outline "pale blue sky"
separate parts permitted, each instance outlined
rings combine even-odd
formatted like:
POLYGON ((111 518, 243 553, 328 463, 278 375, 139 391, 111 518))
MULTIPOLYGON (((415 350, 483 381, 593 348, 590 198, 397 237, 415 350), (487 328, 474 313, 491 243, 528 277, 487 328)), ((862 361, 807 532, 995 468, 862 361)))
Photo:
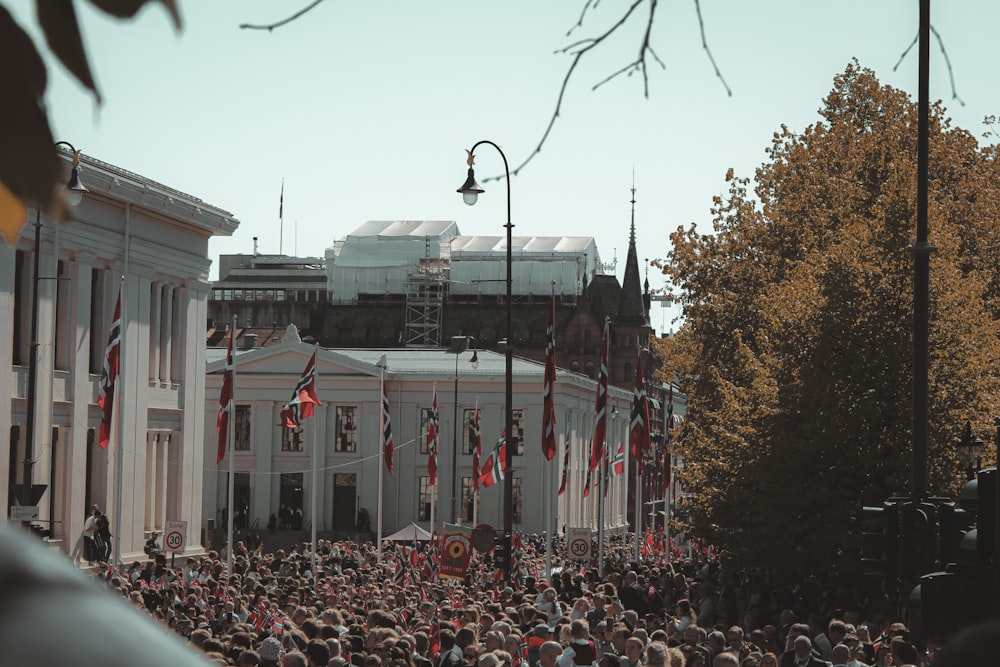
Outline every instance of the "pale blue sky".
MULTIPOLYGON (((242 223, 235 237, 212 241, 210 254, 250 252, 258 235, 261 253, 279 251, 278 203, 282 176, 285 180, 285 254, 320 255, 332 241, 371 219, 456 219, 463 234, 501 235, 505 214, 505 185, 494 181, 475 207, 466 207, 455 190, 465 177, 465 149, 481 138, 501 144, 513 168, 535 147, 549 119, 570 57, 556 54, 583 6, 583 0, 328 0, 297 21, 272 32, 240 30, 238 24, 276 21, 305 6, 309 0, 179 0, 185 27, 176 34, 160 5, 149 5, 134 22, 119 22, 96 13, 87 2, 76 2, 95 75, 106 102, 99 108, 50 56, 48 101, 54 136, 98 158, 167 184, 232 212, 242 223)), ((707 39, 734 96, 728 98, 702 49, 693 0, 661 1, 652 39, 666 71, 650 62, 650 100, 643 99, 640 78, 620 78, 593 92, 591 86, 635 58, 643 26, 639 16, 619 36, 584 59, 568 89, 562 114, 542 152, 511 184, 515 235, 594 235, 605 263, 618 256, 618 275, 624 267, 633 168, 637 193, 636 218, 640 260, 664 255, 671 229, 694 222, 709 230, 711 197, 723 190, 727 167, 747 176, 763 161, 772 133, 784 123, 797 131, 816 121, 821 101, 852 57, 875 70, 882 81, 916 94, 917 56, 914 49, 895 74, 891 69, 917 32, 917 0, 843 0, 837 3, 801 0, 701 0, 707 39)), ((1000 4, 989 0, 937 2, 931 20, 946 42, 964 108, 954 101, 938 45, 932 47, 931 97, 944 99, 956 124, 981 137, 983 116, 1000 111, 995 31, 1000 22, 1000 4)), ((597 35, 627 3, 603 0, 573 37, 597 35)), ((496 174, 503 166, 497 153, 484 146, 478 154, 477 175, 496 174)), ((37 38, 31 1, 15 0, 10 6, 17 19, 37 38)), ((654 327, 670 330, 669 317, 653 309, 654 327)), ((651 273, 654 288, 664 282, 651 273)))

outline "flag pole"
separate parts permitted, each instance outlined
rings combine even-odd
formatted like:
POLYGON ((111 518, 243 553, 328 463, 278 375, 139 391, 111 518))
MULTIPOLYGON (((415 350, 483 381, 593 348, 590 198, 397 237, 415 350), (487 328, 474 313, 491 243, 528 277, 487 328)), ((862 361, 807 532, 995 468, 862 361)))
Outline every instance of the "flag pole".
POLYGON ((604 570, 604 552, 605 530, 604 522, 605 516, 605 492, 607 468, 607 458, 606 453, 608 448, 607 439, 605 436, 604 445, 605 454, 601 456, 599 470, 599 485, 597 501, 598 543, 598 576, 603 578, 604 570))
MULTIPOLYGON (((124 417, 124 395, 125 342, 127 330, 127 317, 120 317, 120 328, 118 366, 117 376, 121 380, 115 383, 118 394, 118 417, 117 422, 115 504, 114 554, 113 559, 115 568, 120 568, 123 564, 121 549, 121 539, 122 487, 124 460, 123 435, 125 430, 124 417)), ((125 294, 126 274, 120 276, 119 302, 123 304, 120 313, 127 313, 125 294)), ((127 273, 128 255, 128 238, 126 238, 125 265, 125 270, 127 273)))
POLYGON ((384 400, 385 392, 384 386, 385 378, 385 366, 381 365, 380 382, 378 404, 379 402, 379 454, 377 458, 378 466, 378 493, 376 551, 378 564, 381 564, 382 558, 383 503, 383 480, 385 460, 385 429, 384 400))
POLYGON ((642 477, 638 465, 636 465, 635 478, 634 525, 635 536, 634 555, 634 560, 640 563, 641 551, 642 516, 641 513, 643 489, 642 488, 642 477))
POLYGON ((228 471, 229 479, 227 505, 228 509, 227 542, 228 546, 227 553, 227 571, 230 579, 233 575, 234 553, 234 518, 235 513, 234 500, 235 472, 234 467, 235 399, 235 352, 234 339, 237 320, 235 313, 232 317, 232 323, 230 329, 230 348, 233 352, 232 390, 229 399, 227 423, 227 450, 229 454, 229 462, 228 471))
POLYGON ((551 549, 552 539, 551 532, 553 499, 552 494, 553 482, 552 484, 551 474, 553 466, 550 465, 543 478, 543 489, 544 505, 543 510, 545 518, 545 537, 546 541, 545 564, 546 578, 551 569, 551 549))
POLYGON ((314 596, 316 595, 316 582, 318 577, 317 568, 317 525, 318 521, 317 510, 318 468, 318 442, 316 434, 317 428, 311 428, 312 452, 312 481, 311 504, 311 567, 314 596))

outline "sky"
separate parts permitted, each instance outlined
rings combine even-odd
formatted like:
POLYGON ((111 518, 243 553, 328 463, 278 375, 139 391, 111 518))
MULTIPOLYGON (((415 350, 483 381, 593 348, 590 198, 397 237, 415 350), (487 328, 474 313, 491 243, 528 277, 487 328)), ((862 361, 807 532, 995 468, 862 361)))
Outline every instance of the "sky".
MULTIPOLYGON (((585 0, 326 0, 297 20, 271 31, 240 29, 239 25, 275 23, 309 4, 311 0, 178 0, 184 26, 176 32, 163 6, 152 2, 131 22, 111 19, 84 2, 75 2, 92 70, 105 101, 100 105, 47 53, 29 0, 15 0, 7 6, 43 52, 50 73, 46 99, 54 138, 71 142, 84 153, 155 180, 231 212, 242 224, 231 238, 213 238, 208 254, 252 253, 256 235, 260 252, 314 257, 368 220, 455 220, 465 235, 504 235, 506 185, 501 181, 482 183, 487 191, 472 208, 455 191, 466 178, 466 150, 483 138, 500 145, 512 170, 535 150, 549 121, 572 56, 557 52, 576 40, 599 35, 621 16, 627 2, 600 1, 570 36, 585 0), (284 178, 283 233, 278 213, 284 178)), ((593 91, 593 86, 635 59, 645 30, 647 3, 618 33, 582 58, 566 90, 559 117, 541 151, 510 183, 514 235, 593 236, 608 272, 624 274, 633 184, 639 262, 667 255, 671 230, 693 224, 710 233, 712 197, 724 191, 727 168, 747 177, 762 163, 773 133, 784 124, 797 132, 818 121, 821 102, 853 57, 882 80, 917 97, 917 49, 892 71, 918 29, 918 0, 754 0, 700 0, 707 42, 732 96, 716 75, 702 45, 694 0, 660 1, 649 40, 664 68, 649 58, 647 100, 640 75, 617 77, 593 91)), ((981 137, 984 116, 1000 112, 995 28, 1000 22, 1000 4, 990 0, 932 2, 932 23, 945 42, 961 104, 953 98, 947 67, 936 42, 932 42, 931 99, 944 101, 955 124, 981 137)), ((485 145, 476 152, 479 181, 504 172, 499 153, 485 145)), ((677 311, 654 305, 651 322, 660 333, 674 329, 677 311)), ((670 289, 653 268, 648 276, 653 289, 670 289)))

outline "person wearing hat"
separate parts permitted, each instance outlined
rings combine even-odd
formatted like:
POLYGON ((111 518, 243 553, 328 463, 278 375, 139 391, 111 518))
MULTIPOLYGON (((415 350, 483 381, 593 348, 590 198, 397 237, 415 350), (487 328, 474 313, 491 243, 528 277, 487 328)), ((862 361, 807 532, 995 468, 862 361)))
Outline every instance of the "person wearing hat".
POLYGON ((262 643, 258 651, 261 661, 260 665, 263 667, 275 667, 284 655, 284 651, 279 641, 273 637, 268 637, 262 643))
POLYGON ((540 655, 540 650, 543 644, 552 639, 553 631, 547 624, 539 623, 533 629, 527 638, 527 658, 529 667, 536 667, 539 661, 540 655))

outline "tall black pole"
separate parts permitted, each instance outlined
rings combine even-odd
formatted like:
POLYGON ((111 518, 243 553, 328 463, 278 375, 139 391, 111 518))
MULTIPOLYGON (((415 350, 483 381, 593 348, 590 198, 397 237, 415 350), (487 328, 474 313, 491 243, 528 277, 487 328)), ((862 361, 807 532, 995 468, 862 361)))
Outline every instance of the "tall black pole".
POLYGON ((913 404, 912 453, 912 498, 918 501, 926 498, 928 485, 928 381, 929 357, 929 258, 934 249, 928 242, 928 174, 929 152, 929 66, 930 0, 920 0, 919 39, 917 168, 917 219, 916 242, 911 248, 914 258, 913 404))
POLYGON ((41 227, 40 206, 36 211, 36 219, 34 225, 34 240, 32 286, 31 318, 27 398, 26 432, 25 454, 23 464, 23 497, 19 500, 23 506, 33 504, 38 499, 32 500, 33 478, 35 423, 37 396, 38 319, 39 292, 40 234, 41 227))
POLYGON ((451 511, 451 520, 453 524, 458 524, 456 510, 456 497, 458 492, 457 465, 457 459, 459 454, 457 434, 458 430, 458 364, 459 352, 455 353, 455 369, 454 386, 453 429, 452 476, 451 511))
POLYGON ((505 550, 504 579, 507 584, 511 584, 511 552, 513 525, 513 452, 518 444, 513 434, 513 401, 512 378, 513 352, 512 307, 512 236, 510 178, 508 162, 504 153, 496 144, 488 140, 482 140, 475 143, 469 153, 469 169, 467 182, 458 191, 466 195, 473 195, 471 200, 465 200, 469 204, 475 203, 475 196, 483 191, 474 181, 472 165, 475 151, 480 145, 487 144, 496 149, 503 160, 507 193, 507 222, 505 226, 507 247, 506 260, 507 265, 505 310, 506 314, 505 377, 505 431, 506 445, 504 485, 504 533, 503 546, 505 550))

